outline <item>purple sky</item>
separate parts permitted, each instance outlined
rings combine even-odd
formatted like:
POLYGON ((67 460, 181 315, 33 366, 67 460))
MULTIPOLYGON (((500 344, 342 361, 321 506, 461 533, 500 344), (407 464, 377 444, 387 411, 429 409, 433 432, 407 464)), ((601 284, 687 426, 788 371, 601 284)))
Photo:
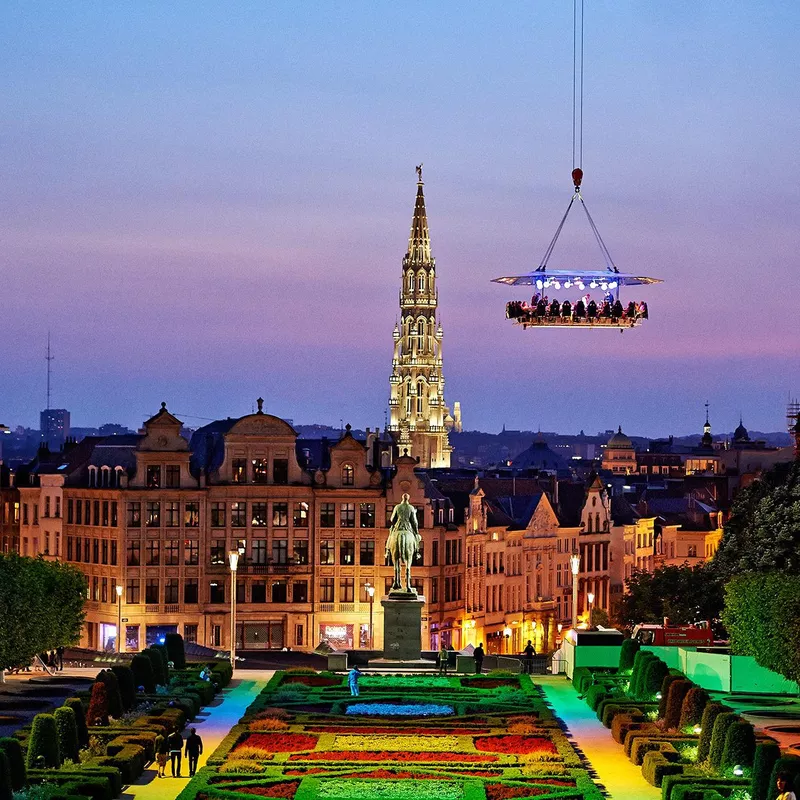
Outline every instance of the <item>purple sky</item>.
MULTIPOLYGON (((651 322, 634 332, 522 332, 503 319, 505 301, 524 296, 488 280, 536 267, 571 193, 571 3, 289 3, 7 3, 0 8, 0 259, 4 320, 0 423, 35 425, 44 402, 46 332, 54 338, 53 406, 70 408, 75 426, 117 421, 136 427, 165 401, 189 423, 248 412, 259 394, 269 412, 303 422, 383 424, 402 259, 416 190, 414 166, 422 160, 433 250, 437 260, 448 403, 461 399, 465 427, 497 431, 502 426, 589 433, 618 425, 643 435, 700 431, 707 398, 715 430, 732 430, 741 410, 750 429, 781 430, 787 394, 799 394, 800 336, 797 308, 800 192, 796 172, 800 109, 795 33, 800 27, 798 2, 592 0, 587 4, 584 196, 619 268, 661 277, 666 284, 637 292, 650 306, 651 322)), ((576 215, 549 264, 601 266, 600 257, 576 215)))

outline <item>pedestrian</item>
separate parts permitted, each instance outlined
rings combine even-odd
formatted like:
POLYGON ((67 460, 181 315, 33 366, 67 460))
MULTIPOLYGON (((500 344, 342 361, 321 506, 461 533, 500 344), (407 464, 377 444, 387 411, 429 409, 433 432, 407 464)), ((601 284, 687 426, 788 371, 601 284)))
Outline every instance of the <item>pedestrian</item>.
POLYGON ((154 743, 155 758, 158 768, 158 778, 165 778, 165 769, 168 756, 167 745, 167 741, 163 734, 164 733, 158 733, 154 743))
POLYGON ((482 665, 484 658, 485 653, 483 648, 483 644, 481 642, 475 649, 473 653, 475 664, 475 674, 482 674, 482 665))
POLYGON ((779 793, 776 800, 796 800, 796 795, 791 789, 791 775, 787 772, 780 772, 777 777, 777 788, 779 793))
POLYGON ((167 740, 168 747, 170 758, 172 777, 181 777, 181 765, 183 745, 183 739, 180 733, 176 730, 171 733, 167 740))
POLYGON ((525 658, 525 672, 528 674, 532 674, 533 668, 533 658, 536 654, 535 648, 533 646, 531 640, 528 640, 527 644, 523 651, 525 658))
POLYGON ((357 665, 350 670, 348 677, 349 688, 351 692, 351 696, 359 696, 359 688, 358 681, 361 673, 357 665))
POLYGON ((438 671, 440 675, 447 675, 448 659, 449 655, 446 646, 442 642, 438 656, 438 671))
POLYGON ((59 671, 63 671, 64 665, 64 654, 65 648, 61 645, 57 647, 56 651, 58 662, 58 667, 59 671))
POLYGON ((185 753, 188 759, 189 771, 189 777, 195 776, 199 756, 203 751, 203 747, 201 737, 196 732, 196 728, 192 727, 190 730, 190 734, 186 740, 185 753))

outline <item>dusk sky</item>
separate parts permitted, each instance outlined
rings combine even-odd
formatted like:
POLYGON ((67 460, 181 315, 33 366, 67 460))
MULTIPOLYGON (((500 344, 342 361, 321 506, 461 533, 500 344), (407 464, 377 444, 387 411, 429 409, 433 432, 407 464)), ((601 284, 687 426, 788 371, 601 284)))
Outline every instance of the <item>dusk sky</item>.
MULTIPOLYGON (((800 394, 800 327, 797 308, 800 199, 797 149, 800 138, 799 2, 587 0, 583 195, 620 270, 661 277, 665 284, 633 291, 649 305, 651 320, 636 331, 522 331, 504 318, 506 301, 530 295, 488 281, 536 268, 571 195, 572 2, 345 2, 6 2, 0 8, 0 253, 3 329, 0 423, 35 426, 44 403, 46 331, 53 340, 53 406, 68 408, 77 427, 116 421, 136 428, 164 402, 188 424, 249 413, 256 397, 265 397, 265 411, 303 423, 384 425, 400 276, 416 190, 414 166, 423 161, 427 207, 439 283, 447 401, 461 400, 465 429, 520 428, 594 433, 617 425, 640 436, 700 432, 707 399, 715 432, 732 430, 741 412, 749 429, 784 430, 786 397, 800 394)), ((549 265, 602 267, 602 260, 582 219, 575 215, 549 265)))

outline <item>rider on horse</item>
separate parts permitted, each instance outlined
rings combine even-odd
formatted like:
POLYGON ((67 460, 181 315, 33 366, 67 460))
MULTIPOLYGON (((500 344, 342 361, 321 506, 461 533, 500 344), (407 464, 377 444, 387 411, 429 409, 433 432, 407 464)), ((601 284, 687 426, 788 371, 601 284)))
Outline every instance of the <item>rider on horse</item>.
POLYGON ((395 573, 392 590, 402 590, 400 566, 402 561, 405 565, 406 579, 406 592, 413 592, 411 585, 411 562, 418 551, 421 538, 418 527, 416 509, 409 501, 410 495, 404 492, 401 503, 394 507, 391 519, 390 532, 386 546, 386 553, 391 557, 395 573))

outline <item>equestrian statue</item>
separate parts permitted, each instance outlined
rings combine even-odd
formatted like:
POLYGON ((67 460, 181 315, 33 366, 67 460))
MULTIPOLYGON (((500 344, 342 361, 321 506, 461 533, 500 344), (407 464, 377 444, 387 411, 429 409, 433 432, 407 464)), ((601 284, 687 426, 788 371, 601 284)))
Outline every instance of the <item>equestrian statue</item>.
POLYGON ((415 556, 419 550, 421 539, 418 527, 416 509, 409 501, 410 497, 408 493, 404 493, 400 504, 396 505, 392 513, 390 525, 390 531, 386 546, 386 553, 391 559, 394 569, 394 580, 392 584, 390 593, 416 594, 416 590, 411 587, 411 565, 415 556), (403 589, 401 578, 401 560, 405 567, 405 589, 403 589))

